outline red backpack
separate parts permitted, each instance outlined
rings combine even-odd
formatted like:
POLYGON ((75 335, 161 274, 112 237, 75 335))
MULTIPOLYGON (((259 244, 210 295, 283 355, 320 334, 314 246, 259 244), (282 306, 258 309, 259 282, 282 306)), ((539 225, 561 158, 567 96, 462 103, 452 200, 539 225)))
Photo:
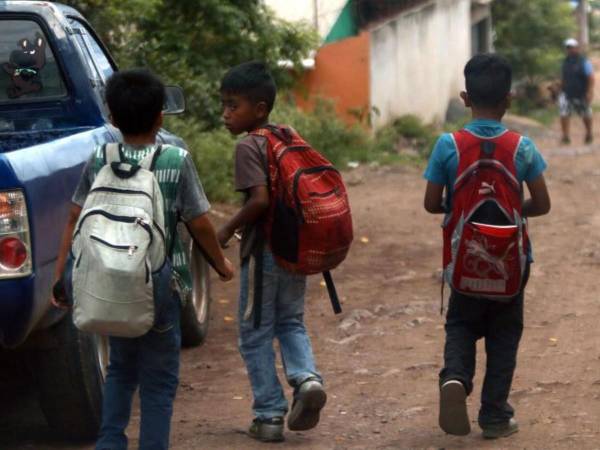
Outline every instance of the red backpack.
POLYGON ((477 136, 464 129, 453 134, 458 154, 458 168, 451 201, 451 212, 443 226, 444 242, 444 275, 446 280, 455 291, 467 296, 499 300, 512 298, 520 292, 526 265, 528 243, 526 222, 522 217, 522 188, 517 178, 515 158, 522 136, 508 130, 498 137, 488 138, 477 136))
POLYGON ((270 125, 252 132, 252 134, 263 136, 268 140, 267 150, 269 175, 270 205, 265 224, 265 234, 278 265, 291 272, 308 275, 320 273, 324 274, 335 311, 341 312, 329 271, 338 266, 347 256, 353 237, 352 219, 347 193, 339 171, 326 159, 314 149, 291 127, 270 125))

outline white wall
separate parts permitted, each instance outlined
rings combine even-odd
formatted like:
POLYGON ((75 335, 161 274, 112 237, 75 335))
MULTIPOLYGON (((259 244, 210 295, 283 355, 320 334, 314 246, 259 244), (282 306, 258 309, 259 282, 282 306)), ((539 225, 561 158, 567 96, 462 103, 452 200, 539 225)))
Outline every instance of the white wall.
POLYGON ((416 114, 428 122, 443 120, 450 99, 457 96, 464 87, 463 68, 470 57, 471 45, 470 39, 471 17, 470 10, 471 0, 434 0, 422 6, 402 13, 397 17, 374 27, 371 31, 371 60, 370 64, 371 84, 371 105, 380 111, 380 115, 373 114, 373 122, 376 128, 389 122, 395 117, 405 114, 416 114))
MULTIPOLYGON (((314 0, 264 0, 267 6, 273 9, 278 17, 290 21, 298 21, 302 20, 314 25, 314 0)), ((316 0, 317 7, 319 31, 322 38, 326 37, 339 15, 347 0, 316 0)))

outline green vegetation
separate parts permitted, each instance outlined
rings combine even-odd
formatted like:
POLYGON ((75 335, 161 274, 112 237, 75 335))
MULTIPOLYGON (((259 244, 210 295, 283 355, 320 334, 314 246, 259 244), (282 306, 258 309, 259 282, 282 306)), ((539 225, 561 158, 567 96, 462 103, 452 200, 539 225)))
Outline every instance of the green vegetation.
POLYGON ((564 39, 572 35, 575 25, 572 8, 567 1, 547 0, 503 0, 492 3, 492 9, 496 38, 495 43, 496 51, 508 58, 513 67, 515 78, 519 80, 523 79, 530 83, 535 83, 542 79, 559 75, 560 61, 563 56, 563 45, 564 39))
MULTIPOLYGON (((388 164, 408 162, 421 162, 429 155, 438 132, 434 127, 424 124, 415 116, 402 116, 373 135, 360 126, 348 126, 338 118, 330 101, 323 100, 318 101, 314 111, 310 113, 302 112, 290 102, 283 100, 278 103, 272 115, 272 122, 290 124, 309 142, 337 166, 343 169, 348 167, 348 163, 371 163, 388 164)), ((192 154, 207 193, 212 201, 233 202, 239 197, 234 193, 233 181, 234 162, 233 158, 236 139, 223 128, 205 132, 191 119, 170 118, 167 125, 170 130, 182 136, 186 141, 192 154)))
MULTIPOLYGON (((85 15, 108 45, 121 67, 147 66, 160 75, 165 82, 182 86, 186 92, 187 112, 183 117, 168 118, 166 127, 186 140, 209 198, 213 201, 234 201, 237 197, 233 189, 235 139, 221 125, 218 88, 221 77, 228 68, 243 61, 260 58, 270 65, 280 89, 278 103, 272 115, 272 122, 292 125, 317 149, 340 168, 346 168, 348 163, 381 164, 421 161, 429 155, 437 134, 436 128, 424 124, 415 116, 402 116, 373 134, 360 125, 348 126, 337 116, 331 101, 319 100, 311 113, 299 111, 286 93, 301 72, 300 61, 317 45, 318 37, 309 27, 276 19, 261 0, 180 0, 176 2, 165 0, 64 0, 85 15), (277 63, 282 60, 291 61, 294 70, 280 68, 277 63)), ((356 111, 357 116, 368 121, 369 111, 356 111)))
POLYGON ((568 1, 546 0, 503 0, 492 3, 492 10, 496 39, 494 44, 497 52, 507 57, 512 66, 515 83, 515 95, 511 111, 516 114, 525 115, 544 124, 550 124, 557 116, 556 108, 545 85, 545 81, 558 79, 560 75, 561 60, 564 56, 563 44, 565 39, 573 35, 575 30, 574 12, 568 1))
POLYGON ((229 67, 246 61, 256 59, 264 60, 270 66, 279 87, 283 89, 292 85, 297 71, 279 67, 278 62, 282 60, 291 61, 294 69, 301 70, 300 62, 318 43, 318 36, 308 25, 280 20, 260 0, 65 0, 64 3, 74 6, 86 16, 109 47, 121 67, 147 66, 161 76, 165 82, 182 86, 186 93, 188 115, 194 118, 199 130, 209 130, 218 128, 220 124, 220 101, 218 97, 218 87, 222 76, 229 67))

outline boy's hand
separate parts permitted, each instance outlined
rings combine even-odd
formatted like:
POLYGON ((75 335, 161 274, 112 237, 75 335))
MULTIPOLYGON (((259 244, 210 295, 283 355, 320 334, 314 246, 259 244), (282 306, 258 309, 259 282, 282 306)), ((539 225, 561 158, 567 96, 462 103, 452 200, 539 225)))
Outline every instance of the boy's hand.
POLYGON ((443 205, 443 199, 444 185, 437 184, 429 181, 427 183, 425 195, 424 200, 424 207, 427 212, 434 214, 441 214, 445 212, 443 205))
POLYGON ((219 229, 217 236, 221 248, 227 248, 229 240, 231 239, 234 233, 234 231, 229 229, 230 228, 226 225, 219 229))
POLYGON ((228 258, 224 258, 223 264, 218 267, 218 271, 220 279, 220 280, 225 282, 229 281, 233 278, 235 274, 235 270, 233 264, 229 260, 228 258))
POLYGON ((70 308, 69 302, 67 298, 62 279, 58 279, 53 286, 51 298, 51 304, 55 307, 61 309, 66 310, 70 308))

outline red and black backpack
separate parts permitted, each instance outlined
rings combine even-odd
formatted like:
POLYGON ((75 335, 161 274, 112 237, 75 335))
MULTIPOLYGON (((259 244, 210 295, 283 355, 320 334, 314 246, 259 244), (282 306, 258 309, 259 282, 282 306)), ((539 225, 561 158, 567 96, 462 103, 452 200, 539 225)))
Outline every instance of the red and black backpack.
POLYGON ((443 226, 444 242, 444 278, 456 292, 469 296, 497 300, 510 299, 520 292, 526 266, 528 243, 526 222, 522 216, 523 193, 521 184, 518 180, 515 159, 521 138, 519 134, 508 130, 498 136, 490 138, 480 137, 464 129, 453 134, 458 156, 458 168, 451 201, 451 210, 443 226))
POLYGON ((278 265, 291 272, 308 275, 323 273, 335 311, 341 312, 330 272, 346 258, 353 238, 352 218, 346 189, 339 171, 326 159, 308 143, 291 127, 270 125, 250 133, 267 138, 267 150, 269 177, 269 190, 270 204, 265 223, 265 236, 278 265))

